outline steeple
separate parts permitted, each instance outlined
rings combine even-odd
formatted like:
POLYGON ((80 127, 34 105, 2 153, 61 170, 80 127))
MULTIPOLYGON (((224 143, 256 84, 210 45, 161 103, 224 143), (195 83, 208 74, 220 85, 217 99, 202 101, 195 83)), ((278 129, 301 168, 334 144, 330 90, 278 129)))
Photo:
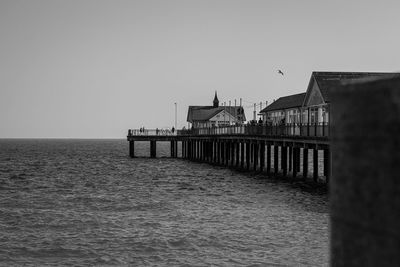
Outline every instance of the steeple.
POLYGON ((219 101, 217 96, 217 92, 215 90, 215 96, 213 102, 213 107, 215 108, 219 106, 219 101))

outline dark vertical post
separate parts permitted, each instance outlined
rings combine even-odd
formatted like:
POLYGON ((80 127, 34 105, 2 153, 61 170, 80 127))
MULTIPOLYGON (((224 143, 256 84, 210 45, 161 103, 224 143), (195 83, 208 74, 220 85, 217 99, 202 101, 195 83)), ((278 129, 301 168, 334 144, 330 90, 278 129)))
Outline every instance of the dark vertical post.
POLYGON ((216 164, 217 162, 217 150, 218 152, 217 148, 217 144, 218 144, 216 140, 213 140, 213 163, 216 164))
POLYGON ((254 145, 253 141, 250 141, 250 164, 254 162, 254 145))
POLYGON ((224 141, 221 140, 220 144, 221 146, 221 165, 224 165, 225 159, 225 151, 224 153, 225 149, 225 145, 224 141))
POLYGON ((240 152, 240 148, 239 146, 240 144, 238 140, 236 140, 235 143, 235 154, 236 152, 235 156, 236 160, 235 158, 235 165, 237 169, 239 166, 240 152))
POLYGON ((246 143, 246 169, 249 170, 250 170, 250 143, 248 140, 246 143))
POLYGON ((225 165, 226 151, 226 146, 225 141, 221 141, 221 148, 222 158, 221 165, 225 165))
POLYGON ((293 147, 291 146, 289 146, 289 157, 288 155, 289 159, 289 165, 288 170, 291 171, 292 169, 292 164, 293 154, 292 156, 293 152, 293 147))
POLYGON ((233 168, 235 161, 235 144, 233 140, 230 142, 231 150, 231 161, 230 166, 232 166, 233 168))
POLYGON ((306 180, 308 175, 308 149, 309 148, 305 147, 303 149, 303 179, 306 180))
POLYGON ((134 152, 134 141, 130 140, 132 141, 129 141, 129 155, 132 159, 133 158, 135 157, 134 152))
POLYGON ((174 152, 175 146, 174 145, 174 141, 170 141, 170 157, 173 158, 174 158, 175 154, 174 152))
POLYGON ((294 180, 297 176, 298 169, 297 164, 299 164, 299 161, 297 160, 298 148, 294 146, 293 148, 292 159, 293 157, 292 162, 293 162, 292 169, 292 177, 294 180))
POLYGON ((201 148, 200 153, 201 151, 201 157, 200 157, 202 162, 206 161, 205 160, 206 152, 205 145, 205 141, 203 140, 201 140, 200 143, 201 148))
POLYGON ((300 147, 296 147, 296 162, 297 160, 296 165, 296 169, 297 167, 296 171, 299 172, 300 172, 300 147))
POLYGON ((327 184, 329 183, 330 175, 330 166, 331 162, 330 157, 331 159, 330 152, 329 148, 325 148, 327 149, 324 149, 324 174, 326 178, 326 182, 327 184))
POLYGON ((278 145, 277 147, 276 143, 274 143, 274 173, 277 174, 278 172, 278 145))
POLYGON ((197 161, 200 160, 200 151, 201 153, 200 148, 200 141, 198 140, 196 140, 196 159, 197 161))
POLYGON ((287 147, 285 146, 280 147, 282 148, 281 153, 281 163, 283 172, 283 176, 286 177, 287 175, 287 147))
POLYGON ((254 157, 253 155, 254 162, 253 160, 254 167, 253 167, 255 172, 256 170, 257 172, 258 160, 258 145, 257 141, 254 141, 253 146, 253 153, 254 157))
POLYGON ((270 175, 271 171, 271 144, 269 143, 267 143, 267 175, 270 175))
POLYGON ((156 158, 156 141, 150 141, 150 157, 152 158, 156 158))
POLYGON ((241 169, 244 169, 245 151, 244 153, 245 148, 245 144, 243 140, 240 143, 241 149, 240 149, 241 151, 240 152, 241 156, 240 154, 241 160, 241 169))
POLYGON ((225 141, 225 161, 224 165, 227 166, 229 165, 229 154, 230 156, 229 151, 230 146, 229 148, 229 142, 227 141, 225 141))
POLYGON ((318 150, 316 147, 313 151, 313 178, 314 182, 317 182, 318 178, 318 150))
POLYGON ((260 171, 261 173, 264 169, 265 163, 265 141, 261 141, 260 144, 260 171))

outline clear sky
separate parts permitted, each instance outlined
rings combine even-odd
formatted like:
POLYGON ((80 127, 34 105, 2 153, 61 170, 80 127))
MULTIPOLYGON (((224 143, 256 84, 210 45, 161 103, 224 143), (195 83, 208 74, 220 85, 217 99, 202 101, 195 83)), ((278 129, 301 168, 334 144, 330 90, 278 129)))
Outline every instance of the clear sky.
MULTIPOLYGON (((211 105, 216 89, 221 102, 243 98, 244 106, 266 101, 305 91, 312 71, 376 71, 389 72, 400 71, 400 1, 365 1, 279 0, 275 1, 161 0, 157 1, 85 0, 0 0, 0 138, 18 137, 69 138, 125 138, 128 128, 172 127, 174 123, 174 102, 178 107, 178 129, 186 124, 187 105, 211 105), (277 69, 282 69, 286 76, 278 75, 277 69)), ((246 108, 246 116, 251 119, 252 108, 246 108)))

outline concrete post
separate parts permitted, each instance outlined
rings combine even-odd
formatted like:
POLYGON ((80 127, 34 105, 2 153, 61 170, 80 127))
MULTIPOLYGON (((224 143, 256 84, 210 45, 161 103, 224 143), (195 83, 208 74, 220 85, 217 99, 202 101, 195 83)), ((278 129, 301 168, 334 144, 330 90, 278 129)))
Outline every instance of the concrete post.
POLYGON ((240 152, 240 147, 239 147, 240 145, 238 140, 236 140, 235 143, 235 165, 237 169, 239 167, 239 163, 240 159, 239 160, 240 152))
POLYGON ((271 144, 269 143, 267 143, 267 164, 266 169, 267 175, 270 175, 271 171, 271 144))
POLYGON ((314 182, 317 182, 318 180, 318 164, 319 166, 318 161, 318 149, 316 148, 314 149, 313 150, 313 178, 314 182))
POLYGON ((175 151, 174 153, 175 146, 174 145, 174 141, 170 141, 170 157, 173 158, 175 157, 175 151))
POLYGON ((281 167, 283 171, 283 176, 286 177, 287 175, 287 148, 286 146, 282 146, 281 149, 281 167))
POLYGON ((246 142, 246 166, 247 170, 250 170, 250 142, 246 142))
POLYGON ((265 141, 261 141, 260 144, 260 171, 261 173, 264 169, 265 165, 265 141))
POLYGON ((295 170, 298 172, 300 172, 300 147, 296 147, 295 150, 296 148, 296 162, 297 160, 296 165, 297 169, 295 170))
POLYGON ((297 159, 297 155, 298 151, 296 147, 293 147, 292 156, 292 175, 293 181, 297 176, 297 168, 298 170, 297 166, 298 162, 297 159))
POLYGON ((253 160, 254 167, 253 165, 254 171, 257 171, 258 161, 258 153, 259 147, 257 141, 254 141, 253 146, 253 151, 254 157, 253 155, 254 162, 253 160))
POLYGON ((241 160, 241 169, 244 169, 244 158, 245 154, 244 152, 245 148, 245 144, 243 140, 242 140, 240 145, 241 147, 240 152, 241 156, 240 154, 241 160))
POLYGON ((332 100, 331 104, 332 142, 332 178, 330 182, 331 222, 331 266, 400 266, 400 151, 400 78, 387 80, 373 81, 348 85, 342 88, 336 88, 331 92, 332 100))
POLYGON ((131 158, 134 158, 135 157, 134 148, 134 141, 129 141, 129 154, 131 158))
POLYGON ((326 178, 326 183, 329 183, 329 181, 331 173, 331 167, 330 169, 331 159, 330 152, 329 148, 327 148, 323 150, 324 152, 324 174, 326 178))
POLYGON ((152 158, 156 158, 156 141, 150 141, 150 157, 152 158))
POLYGON ((278 147, 275 143, 274 145, 274 173, 277 174, 278 172, 278 147))
POLYGON ((306 180, 308 175, 308 148, 304 147, 303 150, 303 180, 306 180))

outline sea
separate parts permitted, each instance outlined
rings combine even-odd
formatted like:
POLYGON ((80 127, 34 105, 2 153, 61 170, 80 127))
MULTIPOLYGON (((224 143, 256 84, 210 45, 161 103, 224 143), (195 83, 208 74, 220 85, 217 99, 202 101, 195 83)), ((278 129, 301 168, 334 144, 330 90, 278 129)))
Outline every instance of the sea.
POLYGON ((157 143, 157 159, 149 158, 149 144, 138 142, 134 148, 138 157, 133 159, 128 156, 128 142, 123 140, 32 139, 0 139, 0 266, 329 266, 329 218, 327 193, 314 190, 263 174, 247 173, 212 165, 179 159, 169 158, 169 143, 157 143))

